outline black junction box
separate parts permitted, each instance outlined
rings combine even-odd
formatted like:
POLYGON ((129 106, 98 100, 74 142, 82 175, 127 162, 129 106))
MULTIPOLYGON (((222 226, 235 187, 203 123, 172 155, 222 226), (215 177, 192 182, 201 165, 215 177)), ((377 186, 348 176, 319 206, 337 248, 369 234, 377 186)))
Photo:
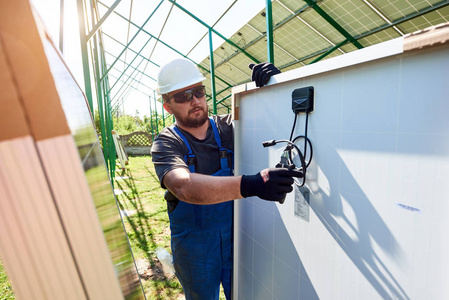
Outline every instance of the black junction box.
POLYGON ((309 113, 314 111, 314 87, 312 86, 308 86, 310 87, 307 87, 296 89, 292 92, 292 109, 295 114, 302 112, 309 113))

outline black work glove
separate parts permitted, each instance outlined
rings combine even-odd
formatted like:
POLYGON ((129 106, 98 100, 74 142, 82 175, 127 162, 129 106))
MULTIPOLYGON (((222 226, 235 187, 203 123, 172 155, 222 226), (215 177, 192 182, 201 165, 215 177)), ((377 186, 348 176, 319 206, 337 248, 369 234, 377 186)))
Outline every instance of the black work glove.
POLYGON ((265 85, 269 80, 272 76, 280 73, 282 72, 271 63, 267 62, 262 62, 264 63, 255 64, 253 63, 249 64, 249 67, 252 71, 252 81, 255 81, 257 87, 261 87, 265 85))
POLYGON ((303 177, 303 173, 299 171, 296 171, 285 168, 269 168, 261 171, 261 172, 254 175, 243 175, 240 183, 241 195, 244 197, 257 196, 266 200, 284 202, 287 193, 291 192, 293 189, 292 185, 294 181, 293 177, 303 177))

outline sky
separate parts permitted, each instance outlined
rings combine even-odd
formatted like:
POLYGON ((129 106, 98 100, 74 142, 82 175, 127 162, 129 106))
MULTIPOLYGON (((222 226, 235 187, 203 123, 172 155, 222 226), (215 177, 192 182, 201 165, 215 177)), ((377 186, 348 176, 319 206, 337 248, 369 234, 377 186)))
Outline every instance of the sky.
MULTIPOLYGON (((155 104, 153 97, 158 95, 153 91, 157 88, 155 80, 159 67, 180 55, 171 50, 141 31, 136 35, 138 28, 130 24, 113 12, 102 26, 102 31, 112 37, 103 36, 104 47, 107 51, 106 58, 109 65, 116 60, 113 56, 121 56, 110 71, 111 77, 109 85, 113 86, 115 81, 126 68, 125 60, 128 64, 134 60, 132 66, 141 69, 145 69, 146 76, 140 75, 136 77, 143 83, 135 85, 138 90, 132 89, 128 93, 122 94, 124 89, 120 89, 121 84, 117 84, 111 91, 114 97, 112 103, 124 102, 119 108, 124 113, 133 115, 138 111, 140 116, 149 115, 150 109, 154 110, 155 104), (146 44, 140 54, 152 60, 155 64, 147 63, 139 58, 135 59, 136 53, 146 44), (112 39, 125 44, 132 40, 129 47, 135 51, 128 50, 124 52, 124 46, 112 39)), ((203 25, 167 0, 122 0, 114 10, 119 14, 127 18, 131 17, 132 22, 139 26, 145 25, 143 29, 198 63, 209 55, 209 39, 207 35, 208 29, 203 25)), ((63 55, 72 73, 80 85, 84 88, 83 70, 80 46, 76 0, 31 0, 30 1, 46 25, 47 29, 55 44, 59 45, 60 11, 60 5, 63 1, 64 11, 64 22, 63 26, 64 38, 63 55)), ((196 16, 209 26, 213 26, 229 7, 228 11, 213 28, 227 38, 231 36, 261 10, 265 7, 265 0, 223 0, 219 1, 203 0, 177 0, 177 3, 196 16)), ((99 5, 100 17, 107 11, 106 6, 111 6, 116 0, 102 0, 99 5)), ((218 35, 213 35, 212 43, 215 49, 224 42, 218 35)), ((162 114, 162 107, 157 102, 156 110, 162 114)))

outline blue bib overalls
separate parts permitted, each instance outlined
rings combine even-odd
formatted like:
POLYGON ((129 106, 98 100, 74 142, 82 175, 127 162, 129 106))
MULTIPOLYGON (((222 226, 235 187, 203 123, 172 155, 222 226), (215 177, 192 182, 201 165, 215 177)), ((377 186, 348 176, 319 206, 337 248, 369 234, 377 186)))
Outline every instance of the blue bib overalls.
MULTIPOLYGON (((227 300, 231 298, 232 250, 232 219, 233 201, 210 205, 197 205, 180 201, 173 212, 169 213, 171 234, 171 244, 176 274, 184 289, 186 299, 219 300, 220 283, 222 283, 227 300)), ((228 154, 233 152, 221 146, 221 141, 215 121, 210 117, 210 122, 213 129, 213 133, 220 152, 220 160, 221 168, 211 176, 229 176, 233 174, 228 162, 228 154)), ((173 130, 182 138, 189 151, 185 159, 191 173, 195 173, 195 156, 187 140, 178 128, 174 126, 173 130)))

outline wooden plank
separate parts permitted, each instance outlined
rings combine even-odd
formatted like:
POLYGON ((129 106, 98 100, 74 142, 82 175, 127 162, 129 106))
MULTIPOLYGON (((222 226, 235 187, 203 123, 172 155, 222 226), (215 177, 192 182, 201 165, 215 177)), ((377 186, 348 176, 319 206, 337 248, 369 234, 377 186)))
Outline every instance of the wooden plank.
POLYGON ((0 213, 2 221, 1 232, 2 239, 1 254, 7 271, 18 299, 85 299, 84 291, 57 211, 33 140, 30 136, 2 142, 0 146, 0 174, 2 207, 0 213))
MULTIPOLYGON (((28 0, 9 1, 0 0, 0 67, 1 91, 0 106, 8 108, 0 112, 1 125, 4 131, 0 136, 0 198, 3 206, 0 212, 2 241, 0 250, 8 275, 11 280, 17 299, 124 299, 86 178, 81 160, 63 109, 56 81, 64 81, 62 87, 71 93, 74 87, 79 93, 79 88, 72 77, 59 79, 52 74, 43 44, 48 44, 47 35, 39 34, 28 0)), ((66 68, 60 57, 56 57, 62 68, 66 68)))
POLYGON ((31 9, 29 2, 25 0, 10 1, 6 0, 0 0, 0 29, 4 51, 7 55, 11 70, 14 76, 20 99, 24 107, 25 112, 32 111, 27 117, 33 131, 33 135, 36 140, 40 140, 60 135, 69 134, 70 132, 60 105, 58 105, 59 99, 43 48, 42 44, 31 9), (46 105, 43 105, 42 100, 45 100, 46 105))
POLYGON ((0 234, 1 238, 0 253, 3 260, 7 274, 10 279, 17 299, 81 299, 86 298, 64 233, 61 227, 60 220, 51 195, 27 121, 20 98, 20 93, 16 79, 10 69, 10 62, 5 54, 3 44, 5 31, 0 31, 0 108, 0 130, 0 197, 1 201, 0 220, 0 234))
POLYGON ((81 275, 90 299, 123 299, 122 293, 113 268, 112 262, 96 212, 94 204, 84 173, 82 166, 79 162, 79 155, 71 135, 67 135, 37 142, 37 148, 57 206, 81 275))

